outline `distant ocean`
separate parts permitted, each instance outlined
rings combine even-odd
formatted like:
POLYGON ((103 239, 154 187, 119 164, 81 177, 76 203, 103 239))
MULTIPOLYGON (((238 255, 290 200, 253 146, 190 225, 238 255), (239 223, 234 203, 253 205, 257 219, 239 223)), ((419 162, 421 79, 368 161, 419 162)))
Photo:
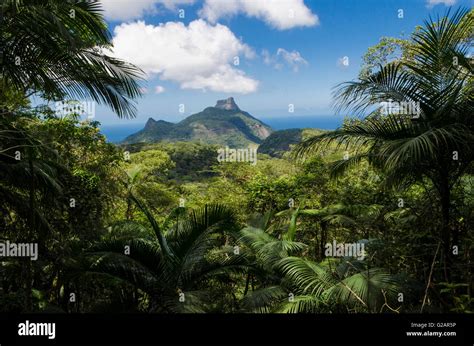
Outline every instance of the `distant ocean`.
POLYGON ((117 143, 123 140, 130 135, 139 131, 144 128, 145 124, 129 123, 131 124, 108 125, 100 125, 101 133, 105 135, 108 141, 113 143, 117 143))
MULTIPOLYGON (((296 116, 298 117, 282 118, 258 118, 263 122, 271 127, 275 130, 280 130, 298 128, 315 128, 327 130, 331 130, 335 129, 341 125, 343 121, 343 117, 337 116, 296 116)), ((101 131, 106 137, 109 142, 117 143, 123 140, 128 136, 144 128, 145 124, 131 123, 130 124, 110 125, 101 125, 101 131)))

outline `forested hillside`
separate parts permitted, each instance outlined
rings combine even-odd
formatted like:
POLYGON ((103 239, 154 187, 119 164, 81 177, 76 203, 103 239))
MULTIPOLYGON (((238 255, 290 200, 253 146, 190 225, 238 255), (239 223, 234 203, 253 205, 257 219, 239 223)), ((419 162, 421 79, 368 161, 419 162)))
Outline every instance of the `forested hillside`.
POLYGON ((138 67, 104 53, 112 42, 98 2, 32 1, 6 1, 1 37, 4 50, 0 80, 0 274, 0 312, 32 312, 251 313, 405 313, 473 313, 474 211, 474 86, 472 52, 474 20, 472 9, 453 11, 442 18, 429 20, 405 40, 386 38, 368 50, 358 79, 338 86, 334 98, 338 108, 349 116, 336 131, 298 130, 259 133, 254 126, 267 127, 241 110, 227 110, 225 101, 183 121, 189 130, 195 117, 209 124, 231 119, 232 145, 261 144, 256 162, 220 162, 217 154, 223 143, 218 140, 200 143, 195 132, 190 137, 167 123, 157 124, 165 141, 149 141, 143 133, 119 145, 110 144, 100 132, 98 123, 73 112, 61 116, 46 102, 38 106, 30 100, 33 95, 46 101, 88 99, 112 109, 119 117, 133 117, 143 75, 138 67), (379 105, 389 99, 393 102, 415 102, 419 107, 416 116, 398 111, 387 112, 379 105), (38 244, 37 260, 19 256, 14 244, 38 244), (71 6, 77 14, 73 20, 69 15, 71 6))

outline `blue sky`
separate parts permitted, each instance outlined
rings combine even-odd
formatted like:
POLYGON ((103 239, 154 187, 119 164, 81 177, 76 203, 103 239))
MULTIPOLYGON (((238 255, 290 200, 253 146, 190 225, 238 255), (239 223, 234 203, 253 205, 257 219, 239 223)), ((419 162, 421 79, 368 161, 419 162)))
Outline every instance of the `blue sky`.
POLYGON ((97 107, 96 119, 105 125, 129 123, 143 123, 150 117, 176 122, 207 107, 215 104, 216 100, 233 96, 240 107, 257 117, 266 118, 298 116, 321 116, 334 114, 331 104, 331 90, 339 83, 357 78, 363 54, 383 36, 399 37, 408 35, 430 15, 443 14, 450 5, 470 8, 474 0, 251 0, 173 0, 103 0, 106 18, 114 37, 115 55, 138 65, 147 71, 147 80, 144 86, 145 96, 138 101, 138 117, 131 120, 119 120, 110 109, 97 107), (290 103, 294 105, 294 113, 288 113, 290 103), (348 57, 348 67, 342 63, 344 57, 348 57), (179 113, 180 105, 184 105, 184 113, 179 113), (399 18, 399 9, 403 10, 403 18, 399 18))

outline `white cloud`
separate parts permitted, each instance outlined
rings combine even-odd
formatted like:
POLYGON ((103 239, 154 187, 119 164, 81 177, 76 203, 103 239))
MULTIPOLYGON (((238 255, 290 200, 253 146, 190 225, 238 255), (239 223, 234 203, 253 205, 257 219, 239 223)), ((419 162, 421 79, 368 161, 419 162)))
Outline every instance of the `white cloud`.
POLYGON ((164 92, 165 92, 165 88, 162 86, 159 85, 155 87, 155 94, 160 94, 164 92))
POLYGON ((142 18, 146 14, 155 14, 160 6, 161 6, 169 10, 175 10, 180 5, 188 5, 193 4, 196 0, 118 0, 101 0, 104 11, 105 18, 109 20, 126 20, 142 18))
POLYGON ((197 89, 233 93, 250 93, 256 91, 259 82, 249 77, 242 71, 236 68, 233 63, 235 57, 254 58, 254 53, 251 48, 242 42, 224 25, 212 25, 200 19, 192 22, 187 26, 181 22, 170 22, 156 26, 152 25, 147 25, 142 21, 131 23, 124 23, 115 28, 113 41, 114 45, 114 55, 140 67, 151 77, 158 75, 160 79, 176 82, 184 89, 197 89))
MULTIPOLYGON (((183 5, 189 5, 194 4, 196 0, 158 0, 158 2, 162 3, 167 9, 171 9, 172 10, 177 8, 178 6, 183 5)), ((129 1, 131 0, 126 0, 129 1)))
POLYGON ((298 72, 300 64, 301 65, 308 65, 308 62, 303 58, 299 52, 294 50, 295 51, 289 52, 282 48, 277 49, 277 56, 278 56, 282 57, 285 62, 291 67, 292 67, 295 72, 298 72))
POLYGON ((455 4, 457 0, 427 0, 427 5, 430 7, 432 7, 439 4, 443 4, 447 6, 451 6, 455 4))
POLYGON ((305 5, 303 0, 206 0, 204 5, 199 13, 201 17, 206 19, 212 23, 216 23, 221 17, 230 17, 241 13, 251 17, 255 17, 262 20, 272 27, 282 30, 303 26, 313 26, 319 24, 319 19, 317 15, 312 13, 310 9, 305 5))
POLYGON ((292 68, 294 72, 298 72, 301 65, 308 65, 308 62, 301 56, 300 52, 294 50, 291 52, 279 47, 275 55, 271 55, 268 51, 264 49, 262 53, 263 60, 265 64, 270 65, 279 70, 282 69, 285 64, 291 68, 292 68))
POLYGON ((144 94, 148 94, 149 92, 148 88, 144 87, 141 87, 140 90, 141 93, 144 94))

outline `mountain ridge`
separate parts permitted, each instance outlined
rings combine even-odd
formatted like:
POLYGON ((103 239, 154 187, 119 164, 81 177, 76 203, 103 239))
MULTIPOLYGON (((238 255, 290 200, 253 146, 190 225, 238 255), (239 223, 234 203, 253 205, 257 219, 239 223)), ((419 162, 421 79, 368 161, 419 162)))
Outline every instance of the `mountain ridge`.
POLYGON ((232 96, 224 100, 218 100, 214 107, 207 107, 202 111, 189 116, 177 123, 173 123, 161 120, 148 119, 143 129, 125 138, 121 143, 128 144, 142 142, 151 143, 165 141, 171 142, 178 141, 197 141, 209 144, 227 145, 237 147, 260 144, 273 132, 272 128, 247 112, 240 109, 232 96))

